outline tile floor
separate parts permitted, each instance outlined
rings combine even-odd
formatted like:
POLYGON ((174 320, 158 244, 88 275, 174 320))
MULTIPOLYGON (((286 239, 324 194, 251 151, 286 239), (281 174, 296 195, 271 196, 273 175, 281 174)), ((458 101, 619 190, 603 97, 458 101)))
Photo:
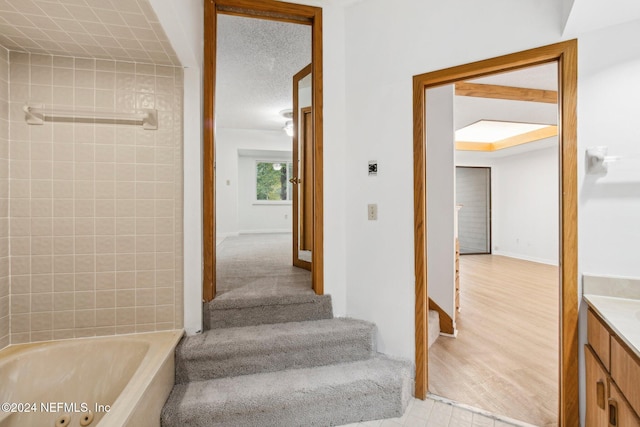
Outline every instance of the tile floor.
POLYGON ((396 418, 363 422, 346 425, 341 427, 422 427, 426 426, 433 427, 533 427, 531 425, 493 415, 483 411, 457 404, 448 400, 433 396, 424 401, 412 399, 402 417, 396 418))

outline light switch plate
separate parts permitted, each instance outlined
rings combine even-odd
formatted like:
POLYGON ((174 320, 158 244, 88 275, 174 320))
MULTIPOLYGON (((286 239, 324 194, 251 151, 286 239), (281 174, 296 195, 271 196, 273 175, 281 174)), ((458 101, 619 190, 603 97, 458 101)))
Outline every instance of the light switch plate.
POLYGON ((377 220, 378 218, 378 208, 377 204, 368 204, 368 220, 377 220))

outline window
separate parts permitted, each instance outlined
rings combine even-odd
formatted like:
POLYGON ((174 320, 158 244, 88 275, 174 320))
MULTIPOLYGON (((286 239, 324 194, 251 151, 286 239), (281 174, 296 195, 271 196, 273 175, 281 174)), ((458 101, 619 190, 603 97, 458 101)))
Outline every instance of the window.
POLYGON ((292 185, 289 181, 293 168, 292 162, 283 161, 258 161, 256 164, 256 201, 290 201, 292 196, 292 185))

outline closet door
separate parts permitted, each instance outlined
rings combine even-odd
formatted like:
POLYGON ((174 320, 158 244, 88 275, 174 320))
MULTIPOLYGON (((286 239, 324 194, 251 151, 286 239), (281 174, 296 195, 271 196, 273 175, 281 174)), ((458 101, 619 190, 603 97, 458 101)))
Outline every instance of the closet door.
POLYGON ((461 254, 491 254, 491 169, 487 167, 465 167, 457 166, 456 171, 456 205, 463 205, 458 214, 458 236, 461 254))

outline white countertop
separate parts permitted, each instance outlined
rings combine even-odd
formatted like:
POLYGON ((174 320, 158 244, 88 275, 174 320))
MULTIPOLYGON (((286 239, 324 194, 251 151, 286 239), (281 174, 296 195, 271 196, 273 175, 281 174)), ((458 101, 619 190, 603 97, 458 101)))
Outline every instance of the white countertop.
POLYGON ((630 350, 634 352, 640 359, 640 299, 615 297, 590 294, 586 294, 582 296, 588 304, 624 342, 630 350))

